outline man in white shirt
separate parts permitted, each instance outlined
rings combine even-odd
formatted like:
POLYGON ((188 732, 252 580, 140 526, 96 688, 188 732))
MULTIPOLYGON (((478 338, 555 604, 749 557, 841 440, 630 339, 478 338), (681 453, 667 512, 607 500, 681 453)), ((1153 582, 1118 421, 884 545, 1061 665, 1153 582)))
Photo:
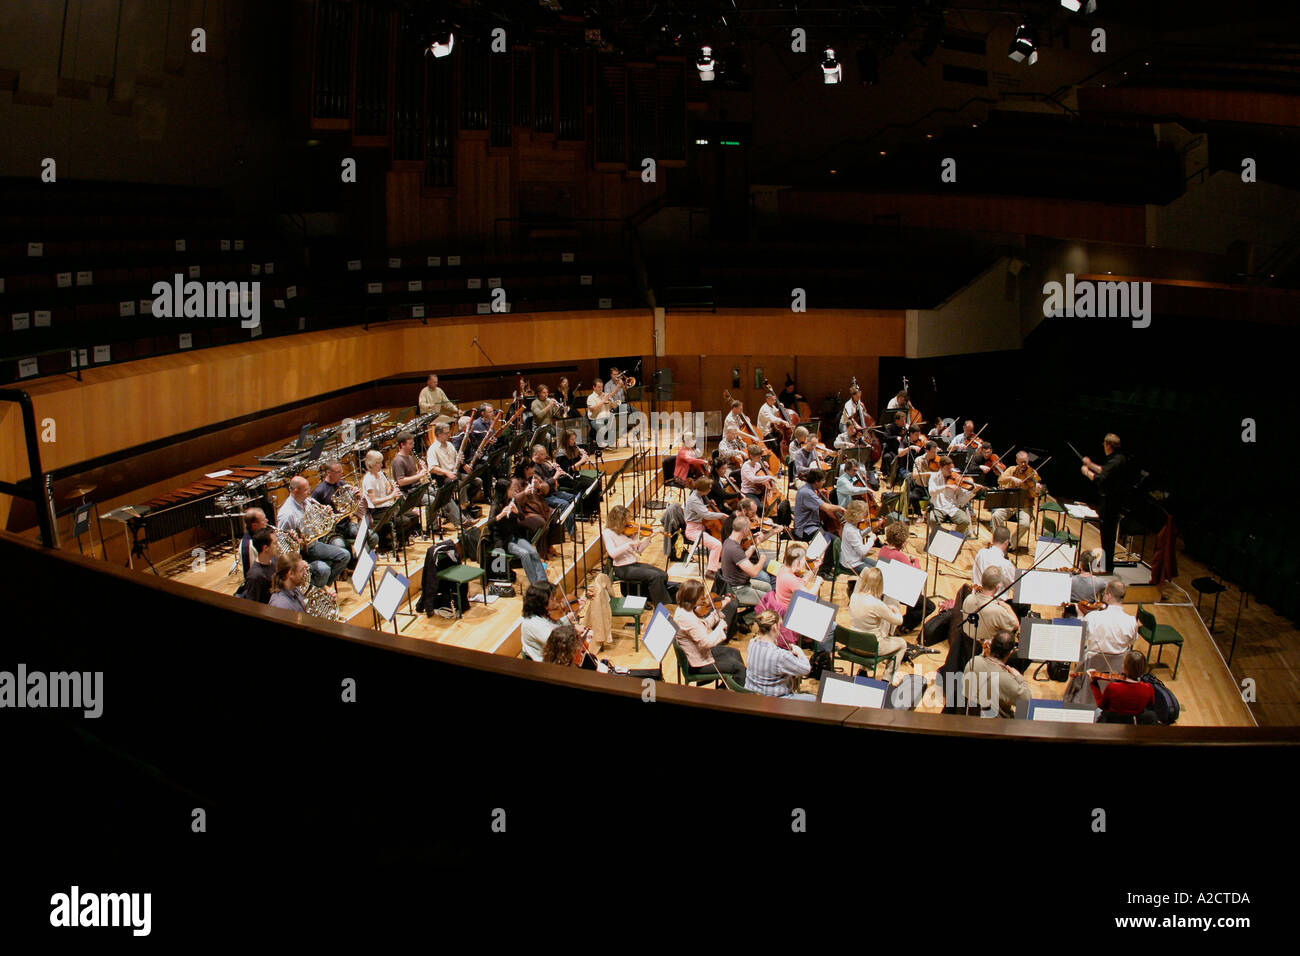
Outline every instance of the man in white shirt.
POLYGON ((731 407, 725 419, 724 426, 735 428, 738 433, 747 427, 743 406, 740 401, 733 400, 731 407))
POLYGON ((953 465, 951 458, 945 455, 939 459, 940 469, 931 475, 928 482, 930 506, 927 516, 927 523, 932 527, 940 521, 952 521, 958 530, 972 537, 969 533, 971 522, 970 517, 965 508, 976 492, 947 484, 947 479, 952 475, 953 465))
POLYGON ((904 409, 908 403, 908 394, 906 390, 898 392, 894 398, 890 399, 887 405, 887 410, 904 409))
POLYGON ((756 424, 760 435, 773 452, 779 455, 780 451, 780 436, 774 427, 774 422, 785 421, 777 405, 775 393, 768 393, 763 404, 759 410, 756 424))
POLYGON ((854 386, 850 391, 850 396, 843 409, 840 421, 840 432, 844 431, 850 421, 858 422, 859 427, 865 427, 865 408, 861 403, 861 387, 854 386))
MULTIPOLYGON (((456 468, 458 455, 457 449, 450 443, 450 425, 443 423, 435 427, 435 439, 428 452, 428 472, 435 477, 440 488, 448 481, 454 481, 458 479, 456 468)), ((457 495, 448 500, 442 511, 443 517, 456 528, 461 528, 461 503, 458 498, 467 499, 467 491, 462 487, 457 495)))
POLYGON ((985 571, 990 568, 997 568, 1002 576, 1003 586, 1010 586, 1016 579, 1017 571, 1007 556, 1010 543, 1010 531, 1005 526, 994 529, 992 543, 978 552, 973 560, 971 579, 973 586, 980 586, 985 571))
POLYGON ((1131 649, 1136 638, 1138 625, 1136 618, 1122 609, 1127 586, 1116 578, 1108 583, 1102 597, 1107 606, 1104 610, 1092 611, 1083 618, 1088 630, 1087 641, 1088 654, 1122 655, 1131 649))

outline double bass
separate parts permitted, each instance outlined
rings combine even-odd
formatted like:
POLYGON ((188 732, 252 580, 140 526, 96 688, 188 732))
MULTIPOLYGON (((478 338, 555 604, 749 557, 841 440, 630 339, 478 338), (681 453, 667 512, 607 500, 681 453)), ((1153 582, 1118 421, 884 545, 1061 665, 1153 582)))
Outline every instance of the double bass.
POLYGON ((789 444, 793 437, 793 433, 800 421, 799 416, 785 407, 782 403, 768 380, 764 378, 762 384, 766 394, 775 398, 781 417, 772 424, 781 437, 781 457, 784 461, 789 458, 789 444))
MULTIPOLYGON (((748 416, 743 411, 742 405, 742 415, 748 430, 740 430, 740 435, 750 443, 767 449, 766 443, 757 435, 757 430, 748 416)), ((781 459, 768 448, 766 462, 770 474, 779 474, 781 467, 781 459)), ((734 400, 728 390, 724 389, 723 394, 725 404, 729 409, 734 400)))
POLYGON ((856 415, 846 421, 846 427, 850 440, 854 442, 854 446, 869 446, 871 450, 871 460, 872 464, 879 462, 883 453, 883 448, 879 438, 872 429, 875 424, 875 420, 870 414, 866 412, 861 400, 861 391, 853 375, 850 386, 850 394, 857 392, 859 396, 856 402, 858 409, 856 415))

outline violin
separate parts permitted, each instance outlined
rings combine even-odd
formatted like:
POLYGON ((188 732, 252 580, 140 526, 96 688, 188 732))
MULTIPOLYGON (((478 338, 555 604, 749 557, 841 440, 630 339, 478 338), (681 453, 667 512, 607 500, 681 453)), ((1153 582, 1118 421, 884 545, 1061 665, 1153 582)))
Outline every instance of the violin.
POLYGON ((633 520, 629 520, 622 530, 622 535, 626 537, 648 537, 653 535, 653 527, 643 526, 637 521, 633 520))
MULTIPOLYGON (((713 602, 712 592, 706 589, 699 600, 694 607, 693 610, 697 617, 703 619, 719 610, 718 606, 713 602)), ((724 608, 733 598, 730 594, 721 602, 724 608)))
POLYGON ((1128 681, 1133 682, 1135 679, 1121 673, 1076 671, 1072 670, 1069 677, 1074 677, 1087 676, 1094 680, 1121 681, 1128 681))
MULTIPOLYGON (((975 491, 978 487, 974 479, 969 476, 954 474, 950 474, 946 480, 947 485, 970 491, 975 491)), ((932 470, 938 470, 937 468, 932 470)))
POLYGON ((1080 601, 1076 603, 1081 614, 1085 614, 1100 610, 1104 610, 1107 605, 1103 602, 1098 602, 1080 601))
MULTIPOLYGON (((556 588, 551 594, 548 603, 548 617, 556 622, 562 619, 567 615, 573 613, 572 602, 578 602, 580 612, 582 603, 575 592, 571 599, 561 588, 556 588)), ((577 623, 577 616, 574 614, 573 621, 577 623)))

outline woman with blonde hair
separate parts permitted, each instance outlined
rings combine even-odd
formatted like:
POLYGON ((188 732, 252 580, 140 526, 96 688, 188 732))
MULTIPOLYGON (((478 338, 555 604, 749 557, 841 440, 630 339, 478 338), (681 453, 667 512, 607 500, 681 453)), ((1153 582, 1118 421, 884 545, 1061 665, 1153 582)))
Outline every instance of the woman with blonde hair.
POLYGON ((858 574, 866 567, 875 567, 876 561, 866 556, 875 543, 875 535, 870 533, 865 538, 858 525, 868 517, 869 511, 867 503, 859 499, 852 499, 846 509, 841 537, 840 565, 858 574))
POLYGON ((783 647, 778 641, 780 630, 780 618, 775 612, 768 610, 757 615, 758 634, 749 641, 749 657, 744 685, 746 689, 765 696, 804 700, 815 700, 815 695, 797 692, 801 679, 810 672, 810 661, 799 648, 783 647))
POLYGON ((903 624, 903 614, 898 606, 892 605, 883 600, 883 575, 878 567, 863 568, 859 576, 856 589, 850 600, 850 626, 855 630, 876 635, 880 656, 893 655, 892 683, 896 686, 902 682, 903 676, 899 671, 905 656, 907 644, 902 638, 893 636, 893 629, 903 624))

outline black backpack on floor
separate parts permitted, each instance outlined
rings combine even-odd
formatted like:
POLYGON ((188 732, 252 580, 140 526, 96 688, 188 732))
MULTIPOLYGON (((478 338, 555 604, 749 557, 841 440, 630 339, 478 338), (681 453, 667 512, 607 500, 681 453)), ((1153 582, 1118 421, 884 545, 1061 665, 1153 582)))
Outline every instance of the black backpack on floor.
POLYGON ((1141 677, 1142 681, 1152 686, 1154 693, 1153 700, 1150 706, 1156 717, 1159 724, 1164 725, 1174 724, 1178 719, 1180 712, 1180 706, 1176 697, 1160 679, 1152 674, 1146 674, 1141 677))

